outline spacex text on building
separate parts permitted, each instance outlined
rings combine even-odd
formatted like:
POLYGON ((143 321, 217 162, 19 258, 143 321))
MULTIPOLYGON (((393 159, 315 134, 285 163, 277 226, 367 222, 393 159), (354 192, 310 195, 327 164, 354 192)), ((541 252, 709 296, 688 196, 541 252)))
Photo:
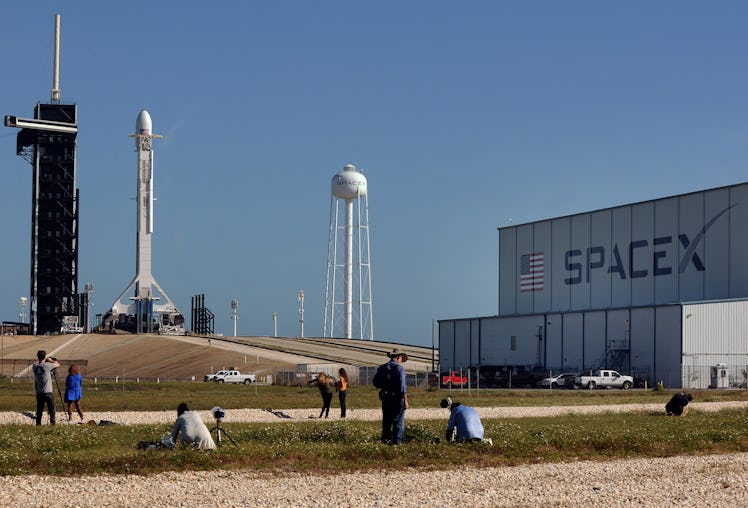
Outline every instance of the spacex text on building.
POLYGON ((650 273, 654 276, 670 275, 674 268, 680 273, 685 272, 688 267, 692 265, 694 269, 701 272, 705 270, 705 266, 696 250, 708 229, 732 207, 727 207, 712 218, 695 237, 692 241, 685 232, 678 235, 678 240, 685 250, 676 267, 674 267, 669 251, 662 247, 673 243, 673 236, 662 236, 652 239, 653 250, 651 259, 645 254, 636 255, 649 245, 649 240, 635 240, 628 243, 628 263, 624 265, 617 242, 613 247, 611 258, 606 267, 606 254, 605 247, 600 245, 587 248, 583 262, 578 261, 583 253, 581 249, 566 250, 564 257, 564 266, 570 275, 563 280, 566 285, 576 285, 584 282, 589 283, 591 270, 604 269, 610 274, 616 274, 622 279, 629 277, 633 279, 647 277, 650 273), (583 280, 583 272, 586 276, 583 280))

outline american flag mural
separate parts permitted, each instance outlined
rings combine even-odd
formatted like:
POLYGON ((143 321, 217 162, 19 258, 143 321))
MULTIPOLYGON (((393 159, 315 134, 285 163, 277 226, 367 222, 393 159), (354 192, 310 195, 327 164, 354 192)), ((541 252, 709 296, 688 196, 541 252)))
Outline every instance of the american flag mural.
POLYGON ((525 254, 521 256, 520 267, 520 289, 522 292, 537 291, 542 291, 544 288, 544 253, 541 252, 537 253, 525 254))

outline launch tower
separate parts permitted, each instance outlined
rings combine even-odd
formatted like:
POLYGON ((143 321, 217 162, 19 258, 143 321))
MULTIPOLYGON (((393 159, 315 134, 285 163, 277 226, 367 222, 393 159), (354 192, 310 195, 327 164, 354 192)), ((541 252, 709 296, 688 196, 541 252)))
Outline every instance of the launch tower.
POLYGON ((50 102, 36 104, 33 118, 5 116, 4 125, 21 129, 17 136, 16 152, 33 166, 32 182, 30 292, 30 333, 34 335, 59 332, 66 322, 86 323, 88 307, 85 293, 78 294, 78 216, 79 193, 76 183, 77 105, 61 103, 59 81, 60 15, 55 15, 55 30, 53 85, 50 102))

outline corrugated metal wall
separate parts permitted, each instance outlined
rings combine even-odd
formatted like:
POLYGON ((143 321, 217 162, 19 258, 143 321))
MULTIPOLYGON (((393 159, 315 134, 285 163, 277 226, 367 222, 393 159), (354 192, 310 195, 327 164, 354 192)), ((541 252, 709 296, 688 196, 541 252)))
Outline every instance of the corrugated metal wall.
POLYGON ((444 372, 481 367, 536 367, 546 370, 573 372, 583 372, 599 368, 613 368, 647 382, 650 387, 661 380, 667 388, 681 387, 681 305, 657 306, 649 307, 507 317, 489 317, 439 321, 440 370, 444 372))
POLYGON ((735 301, 683 304, 683 318, 684 354, 701 354, 712 353, 716 351, 730 351, 741 354, 748 354, 748 301, 744 300, 735 301))
POLYGON ((690 388, 709 388, 714 381, 712 368, 719 364, 724 364, 728 367, 729 379, 729 387, 745 387, 748 380, 748 300, 696 303, 684 305, 682 310, 683 336, 683 386, 690 388))
POLYGON ((748 183, 499 229, 499 316, 658 305, 678 302, 748 297, 748 238, 743 227, 748 221, 748 183), (528 270, 529 255, 542 255, 542 283, 531 287, 520 285, 528 270))
POLYGON ((452 369, 454 365, 454 361, 455 357, 454 353, 455 343, 455 325, 456 321, 452 320, 440 321, 438 324, 439 329, 438 333, 439 355, 439 363, 441 371, 452 369))

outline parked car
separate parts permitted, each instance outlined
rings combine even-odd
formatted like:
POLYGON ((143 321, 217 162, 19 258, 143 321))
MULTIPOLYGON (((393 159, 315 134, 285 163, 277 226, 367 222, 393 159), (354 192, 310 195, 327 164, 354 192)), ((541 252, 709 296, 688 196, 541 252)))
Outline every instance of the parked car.
POLYGON ((250 384, 251 383, 256 382, 256 376, 253 374, 242 374, 237 370, 222 370, 204 377, 204 382, 212 381, 218 383, 250 384))
POLYGON ((215 381, 216 376, 219 375, 223 375, 227 372, 222 370, 215 373, 205 375, 203 380, 204 382, 215 381))
POLYGON ((442 375, 442 385, 452 386, 456 385, 461 386, 467 384, 469 377, 461 375, 461 373, 457 371, 452 371, 447 374, 442 375))
POLYGON ((629 390, 634 384, 633 377, 626 375, 622 375, 616 371, 610 370, 597 370, 586 376, 580 375, 575 378, 574 384, 575 388, 582 387, 587 388, 591 390, 597 388, 619 388, 625 390, 629 390))
POLYGON ((575 373, 563 373, 557 375, 546 378, 538 382, 538 386, 556 388, 560 387, 569 388, 573 388, 575 377, 578 375, 575 373))

